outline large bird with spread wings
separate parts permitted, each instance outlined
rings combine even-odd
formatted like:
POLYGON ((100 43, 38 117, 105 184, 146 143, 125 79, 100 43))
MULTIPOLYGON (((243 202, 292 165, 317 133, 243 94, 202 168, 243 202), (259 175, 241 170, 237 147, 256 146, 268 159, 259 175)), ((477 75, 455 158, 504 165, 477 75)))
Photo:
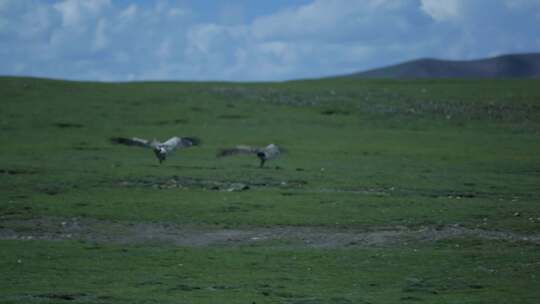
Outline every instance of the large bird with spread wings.
POLYGON ((157 141, 156 139, 150 140, 134 137, 130 138, 118 137, 111 138, 111 142, 118 144, 122 144, 130 146, 135 146, 148 148, 152 149, 160 164, 174 151, 177 149, 186 148, 200 144, 200 140, 195 137, 175 137, 177 136, 171 138, 164 142, 157 141))
POLYGON ((245 145, 239 145, 235 147, 231 148, 221 149, 216 156, 221 157, 235 155, 242 155, 240 154, 249 155, 255 155, 259 158, 260 162, 260 167, 262 168, 267 160, 276 159, 282 152, 282 148, 281 148, 274 144, 270 144, 265 147, 253 147, 245 145))

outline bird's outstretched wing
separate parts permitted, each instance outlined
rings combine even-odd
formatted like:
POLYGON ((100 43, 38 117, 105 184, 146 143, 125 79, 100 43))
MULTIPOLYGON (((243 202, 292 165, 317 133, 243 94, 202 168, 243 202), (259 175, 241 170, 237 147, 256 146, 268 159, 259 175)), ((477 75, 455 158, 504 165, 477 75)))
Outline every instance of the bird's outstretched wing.
POLYGON ((263 148, 262 150, 265 154, 268 159, 271 159, 276 157, 280 155, 283 151, 282 147, 278 147, 277 145, 273 144, 269 144, 269 145, 263 148))
POLYGON ((136 146, 150 148, 154 148, 155 142, 144 139, 135 137, 130 138, 118 137, 114 137, 110 139, 112 143, 118 144, 122 144, 130 146, 136 146))
POLYGON ((255 154, 259 152, 261 148, 247 146, 245 145, 239 145, 237 146, 232 148, 228 148, 220 149, 217 154, 217 157, 221 157, 234 155, 245 154, 255 154))
POLYGON ((172 151, 176 149, 183 148, 199 145, 201 140, 196 137, 182 137, 184 138, 176 137, 172 137, 162 144, 164 145, 167 150, 168 151, 172 151))
POLYGON ((288 147, 284 147, 280 145, 279 147, 278 145, 278 147, 280 154, 288 154, 289 152, 290 151, 286 148, 288 147))

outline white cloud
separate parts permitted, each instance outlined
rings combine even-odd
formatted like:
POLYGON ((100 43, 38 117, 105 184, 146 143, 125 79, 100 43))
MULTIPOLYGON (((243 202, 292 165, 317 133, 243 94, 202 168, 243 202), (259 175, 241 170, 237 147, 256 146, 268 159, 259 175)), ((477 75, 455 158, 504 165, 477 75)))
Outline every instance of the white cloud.
POLYGON ((206 24, 193 27, 188 31, 187 36, 189 46, 195 49, 200 52, 204 53, 208 53, 210 49, 212 43, 217 39, 224 34, 224 29, 216 24, 206 24))
POLYGON ((287 44, 283 42, 275 41, 273 42, 268 42, 260 44, 258 47, 261 52, 270 54, 279 58, 282 58, 292 53, 287 44))
POLYGON ((533 9, 537 10, 540 9, 540 1, 536 0, 503 0, 507 7, 513 9, 533 9))
POLYGON ((159 60, 164 60, 168 59, 172 55, 172 51, 171 42, 169 39, 166 39, 162 41, 156 51, 156 55, 157 55, 159 60))
POLYGON ((65 1, 54 4, 54 8, 61 13, 64 26, 73 26, 79 24, 85 16, 90 15, 96 16, 104 9, 111 5, 111 0, 93 0, 89 1, 85 0, 63 0, 65 1))
POLYGON ((252 25, 253 34, 259 39, 274 38, 308 38, 319 37, 324 38, 325 35, 336 33, 336 30, 346 21, 354 22, 354 19, 350 18, 359 9, 363 7, 362 2, 354 1, 328 1, 315 1, 307 5, 289 9, 273 14, 257 18, 252 25), (343 4, 346 4, 347 9, 343 6, 343 4))
POLYGON ((462 7, 461 0, 421 0, 421 9, 432 18, 437 21, 446 21, 454 19, 460 16, 462 7))
POLYGON ((5 32, 3 31, 7 31, 9 24, 8 20, 3 18, 0 15, 0 33, 5 32))
POLYGON ((10 1, 8 0, 0 0, 0 12, 6 10, 8 7, 10 1))
POLYGON ((106 20, 102 18, 98 21, 95 31, 95 37, 93 43, 93 50, 97 50, 95 51, 101 50, 107 47, 108 43, 108 39, 106 33, 106 20))
POLYGON ((168 11, 168 16, 174 18, 184 17, 188 15, 190 11, 179 8, 173 8, 168 11))
POLYGON ((33 10, 25 12, 21 17, 22 18, 21 22, 24 26, 20 34, 22 38, 29 39, 38 39, 46 36, 48 32, 54 24, 54 18, 50 9, 47 9, 47 7, 41 6, 36 6, 33 10))
POLYGON ((130 5, 119 13, 119 18, 123 20, 132 20, 136 17, 138 9, 137 5, 135 4, 130 4, 130 5))

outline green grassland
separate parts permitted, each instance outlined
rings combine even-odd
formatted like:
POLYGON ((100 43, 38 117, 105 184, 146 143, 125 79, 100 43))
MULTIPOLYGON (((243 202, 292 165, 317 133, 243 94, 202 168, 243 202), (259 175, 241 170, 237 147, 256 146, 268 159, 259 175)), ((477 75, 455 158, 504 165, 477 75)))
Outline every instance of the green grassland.
POLYGON ((2 77, 0 87, 0 303, 472 303, 536 303, 539 297, 540 259, 540 80, 359 80, 344 78, 276 83, 162 82, 128 83, 97 83, 2 77), (125 242, 28 236, 43 235, 44 227, 28 224, 38 221, 62 222, 75 219, 128 226, 141 224, 164 225, 202 229, 316 228, 331 231, 440 230, 457 226, 477 234, 365 246, 308 246, 288 238, 205 246, 180 246, 165 242, 125 242), (118 136, 166 139, 173 136, 199 136, 203 145, 177 152, 160 166, 150 150, 110 144, 109 138, 118 136), (286 153, 261 169, 255 157, 216 158, 217 149, 239 144, 266 145, 273 142, 286 148, 286 153), (519 235, 515 240, 482 237, 482 232, 519 235), (232 191, 237 184, 246 185, 241 191, 232 191))

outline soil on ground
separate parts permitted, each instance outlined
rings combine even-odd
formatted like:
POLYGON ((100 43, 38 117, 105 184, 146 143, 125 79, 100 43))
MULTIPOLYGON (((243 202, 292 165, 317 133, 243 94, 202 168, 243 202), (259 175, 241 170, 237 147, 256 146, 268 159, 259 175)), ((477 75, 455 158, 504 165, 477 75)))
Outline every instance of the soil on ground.
POLYGON ((236 246, 260 244, 267 242, 275 242, 277 246, 312 247, 326 247, 330 248, 345 247, 379 247, 400 246, 418 242, 428 242, 461 237, 470 237, 483 239, 540 244, 540 234, 528 235, 504 231, 494 231, 467 228, 458 225, 433 227, 427 226, 414 229, 402 226, 369 228, 369 230, 355 229, 340 229, 325 227, 307 227, 291 226, 226 228, 209 226, 182 225, 163 223, 132 223, 116 222, 84 218, 60 218, 49 217, 26 220, 12 220, 4 221, 0 227, 0 240, 77 240, 101 243, 136 244, 153 242, 181 246, 193 247, 216 246, 236 246))

